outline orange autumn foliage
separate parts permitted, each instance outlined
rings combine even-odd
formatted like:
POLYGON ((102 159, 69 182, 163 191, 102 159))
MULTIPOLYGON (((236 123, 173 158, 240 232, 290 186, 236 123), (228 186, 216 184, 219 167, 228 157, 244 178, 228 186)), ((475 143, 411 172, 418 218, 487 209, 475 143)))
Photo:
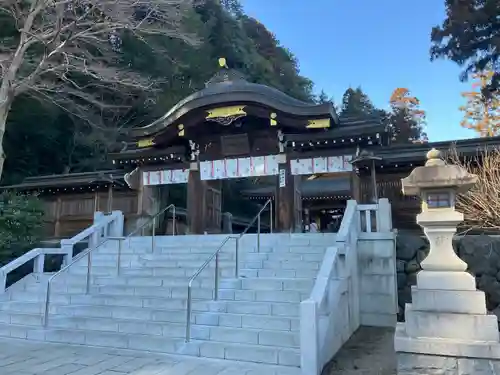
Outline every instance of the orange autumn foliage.
POLYGON ((389 102, 391 109, 392 126, 394 127, 396 134, 392 140, 416 143, 428 142, 426 131, 425 133, 426 115, 425 111, 420 108, 420 100, 416 97, 411 95, 410 89, 404 88, 396 88, 391 95, 389 102))
POLYGON ((461 93, 467 101, 465 105, 461 106, 460 109, 464 113, 464 117, 461 123, 462 127, 474 130, 482 137, 490 137, 500 135, 500 92, 494 92, 488 99, 484 96, 482 91, 490 84, 494 74, 492 71, 486 71, 473 75, 474 81, 472 85, 473 91, 461 93))
POLYGON ((406 108, 411 114, 415 118, 425 120, 425 112, 419 108, 420 104, 420 100, 417 98, 411 95, 409 89, 405 88, 396 88, 393 92, 390 98, 390 104, 392 108, 406 108))

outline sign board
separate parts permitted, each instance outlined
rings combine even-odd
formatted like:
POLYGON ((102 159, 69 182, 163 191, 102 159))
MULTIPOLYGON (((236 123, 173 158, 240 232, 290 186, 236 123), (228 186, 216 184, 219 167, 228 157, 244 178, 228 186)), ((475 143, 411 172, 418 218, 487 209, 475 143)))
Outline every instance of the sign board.
POLYGON ((280 168, 282 169, 279 169, 279 187, 282 188, 286 186, 286 170, 284 168, 280 168))

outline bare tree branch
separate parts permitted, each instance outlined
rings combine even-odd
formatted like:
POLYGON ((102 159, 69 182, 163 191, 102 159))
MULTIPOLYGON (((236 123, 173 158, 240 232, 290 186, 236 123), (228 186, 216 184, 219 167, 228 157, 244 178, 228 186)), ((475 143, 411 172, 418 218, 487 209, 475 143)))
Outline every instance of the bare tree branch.
POLYGON ((498 214, 500 211, 500 149, 480 151, 475 157, 465 157, 458 154, 456 148, 452 148, 449 153, 448 160, 453 163, 461 166, 469 172, 478 175, 478 181, 474 187, 464 194, 460 194, 457 198, 457 209, 464 214, 466 225, 476 228, 491 228, 500 229, 500 218, 498 214))
MULTIPOLYGON (((49 101, 69 112, 73 116, 100 127, 105 119, 117 120, 135 100, 144 98, 144 94, 155 95, 159 82, 129 69, 120 59, 126 34, 147 44, 148 37, 160 35, 181 41, 194 46, 200 43, 198 37, 186 31, 184 27, 185 18, 199 0, 34 0, 28 1, 0 0, 0 22, 9 21, 14 27, 15 35, 0 39, 0 176, 2 171, 4 159, 2 143, 7 117, 14 98, 22 94, 29 94, 40 100, 49 101), (108 112, 118 114, 113 117, 108 112)), ((167 56, 169 51, 160 51, 167 56)))

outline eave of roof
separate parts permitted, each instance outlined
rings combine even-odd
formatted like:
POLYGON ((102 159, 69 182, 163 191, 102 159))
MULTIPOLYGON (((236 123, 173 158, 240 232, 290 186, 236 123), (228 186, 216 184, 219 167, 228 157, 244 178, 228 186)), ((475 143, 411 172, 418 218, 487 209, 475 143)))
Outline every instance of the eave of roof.
POLYGON ((460 140, 443 141, 418 144, 398 145, 393 145, 379 149, 375 154, 377 156, 382 157, 382 161, 396 161, 394 162, 409 160, 425 160, 426 154, 430 149, 435 148, 443 152, 447 152, 453 148, 460 154, 473 155, 487 150, 491 151, 500 147, 500 135, 499 137, 483 138, 475 138, 460 140))
POLYGON ((255 103, 266 106, 291 115, 303 117, 329 117, 335 124, 339 124, 338 116, 331 102, 319 104, 304 102, 294 98, 272 87, 248 82, 243 80, 237 80, 235 81, 220 82, 210 84, 205 88, 190 95, 179 102, 169 110, 166 114, 150 124, 139 128, 131 129, 130 134, 134 137, 146 136, 155 134, 172 124, 191 111, 217 105, 240 103, 255 103))
POLYGON ((25 190, 46 188, 55 187, 63 187, 85 185, 96 184, 96 185, 108 183, 122 183, 124 177, 125 171, 121 170, 105 170, 101 171, 93 172, 73 173, 54 175, 37 176, 25 178, 22 183, 13 185, 0 186, 0 190, 25 190))

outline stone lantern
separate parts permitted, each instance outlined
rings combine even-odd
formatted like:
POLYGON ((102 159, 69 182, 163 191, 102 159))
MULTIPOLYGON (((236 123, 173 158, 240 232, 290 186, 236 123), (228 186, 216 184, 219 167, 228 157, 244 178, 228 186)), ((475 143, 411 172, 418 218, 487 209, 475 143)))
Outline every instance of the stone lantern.
MULTIPOLYGON (((476 290, 476 284, 474 276, 466 272, 467 266, 456 254, 452 246, 452 241, 457 225, 463 221, 463 214, 454 210, 457 194, 467 192, 477 181, 477 177, 459 166, 446 164, 442 159, 438 150, 433 149, 428 152, 425 166, 415 168, 410 175, 402 180, 403 193, 407 195, 419 195, 422 200, 422 211, 417 217, 417 222, 423 229, 430 243, 430 253, 421 263, 422 270, 417 275, 417 285, 412 287, 412 303, 405 306, 405 323, 398 323, 394 342, 398 360, 398 372, 406 374, 421 369, 415 373, 434 373, 435 366, 442 368, 449 366, 476 366, 474 360, 468 358, 484 358, 488 367, 491 360, 500 361, 500 350, 497 317, 487 313, 485 297, 484 292, 476 290), (492 350, 499 356, 492 356, 492 350)), ((451 374, 456 372, 442 372, 451 374)))
MULTIPOLYGON (((452 246, 452 241, 457 227, 464 219, 463 214, 455 210, 456 194, 467 192, 477 181, 477 176, 470 174, 464 169, 457 165, 448 165, 441 158, 440 151, 433 149, 427 153, 427 161, 424 167, 416 167, 407 178, 402 179, 403 193, 407 195, 415 195, 420 196, 422 203, 422 211, 417 217, 417 222, 423 229, 430 243, 430 253, 421 264, 422 269, 428 271, 441 271, 445 272, 462 271, 467 270, 467 264, 456 255, 452 246)), ((467 274, 467 279, 473 280, 472 276, 467 274)))

